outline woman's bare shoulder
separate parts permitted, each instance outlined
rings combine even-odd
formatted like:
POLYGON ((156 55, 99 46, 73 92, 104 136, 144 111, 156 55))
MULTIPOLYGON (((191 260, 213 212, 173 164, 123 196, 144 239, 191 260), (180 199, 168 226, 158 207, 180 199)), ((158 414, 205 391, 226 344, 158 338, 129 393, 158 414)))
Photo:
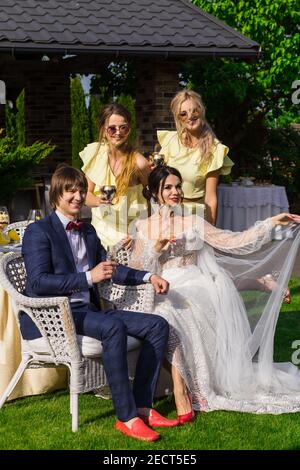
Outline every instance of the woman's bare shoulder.
POLYGON ((136 162, 137 166, 140 170, 150 169, 150 163, 141 153, 137 152, 135 154, 136 158, 136 162))

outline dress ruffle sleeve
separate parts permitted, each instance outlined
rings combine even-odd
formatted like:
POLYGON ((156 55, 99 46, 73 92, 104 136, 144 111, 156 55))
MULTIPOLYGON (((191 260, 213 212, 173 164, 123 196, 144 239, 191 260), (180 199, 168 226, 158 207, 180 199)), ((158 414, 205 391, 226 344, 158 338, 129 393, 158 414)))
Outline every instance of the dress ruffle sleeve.
POLYGON ((213 157, 211 161, 207 170, 207 173, 212 172, 217 170, 221 170, 220 171, 222 175, 227 175, 231 173, 231 169, 234 164, 231 159, 227 156, 229 149, 228 147, 219 142, 216 142, 214 151, 213 152, 213 157))
POLYGON ((102 144, 101 143, 100 148, 98 142, 94 142, 87 145, 79 154, 83 162, 82 170, 85 174, 93 183, 98 184, 100 174, 103 166, 104 158, 106 163, 107 155, 107 146, 102 144), (98 146, 99 148, 98 153, 97 150, 98 146))
POLYGON ((178 137, 177 131, 162 130, 158 130, 157 133, 157 137, 158 141, 162 148, 161 151, 165 156, 167 160, 172 156, 177 155, 180 151, 180 145, 178 137))
POLYGON ((163 130, 159 130, 158 129, 157 134, 158 141, 162 147, 167 146, 168 146, 170 142, 177 134, 177 132, 175 131, 163 130))

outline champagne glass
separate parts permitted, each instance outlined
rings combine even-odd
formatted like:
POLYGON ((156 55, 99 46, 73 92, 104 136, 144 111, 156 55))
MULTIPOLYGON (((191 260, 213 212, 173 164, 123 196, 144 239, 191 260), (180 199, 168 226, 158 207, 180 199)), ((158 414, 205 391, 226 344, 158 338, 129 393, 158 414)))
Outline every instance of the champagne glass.
MULTIPOLYGON (((117 262, 117 252, 115 248, 115 247, 108 246, 106 252, 106 260, 109 261, 117 262)), ((113 282, 112 276, 109 281, 109 282, 112 286, 113 282)))
POLYGON ((169 259, 174 259, 176 257, 175 252, 176 243, 176 239, 175 238, 170 240, 170 248, 169 259))
POLYGON ((10 222, 9 214, 6 206, 0 206, 0 231, 4 231, 10 222))
POLYGON ((174 230, 174 211, 171 211, 170 214, 170 232, 171 230, 170 239, 170 248, 169 259, 173 259, 177 256, 175 254, 176 240, 174 230))
POLYGON ((31 209, 29 212, 27 220, 28 222, 28 224, 35 222, 42 219, 44 216, 44 211, 41 209, 31 209))
MULTIPOLYGON (((111 203, 116 193, 116 186, 114 185, 103 185, 105 186, 101 186, 100 190, 103 195, 108 202, 109 203, 111 203)), ((111 209, 109 205, 108 212, 110 215, 111 213, 111 209)))

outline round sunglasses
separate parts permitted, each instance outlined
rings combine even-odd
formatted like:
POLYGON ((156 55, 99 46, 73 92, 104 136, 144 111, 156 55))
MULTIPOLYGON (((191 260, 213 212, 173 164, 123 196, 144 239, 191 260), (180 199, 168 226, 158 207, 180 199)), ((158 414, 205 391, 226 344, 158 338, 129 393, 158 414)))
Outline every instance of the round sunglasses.
POLYGON ((183 121, 190 119, 188 120, 194 121, 198 120, 200 117, 200 112, 198 110, 194 110, 193 112, 189 114, 185 111, 179 113, 179 118, 180 116, 181 120, 185 120, 183 121))
POLYGON ((126 124, 118 126, 119 125, 111 125, 106 128, 106 130, 109 136, 114 136, 117 132, 118 130, 120 136, 124 136, 128 134, 130 130, 130 127, 126 124))

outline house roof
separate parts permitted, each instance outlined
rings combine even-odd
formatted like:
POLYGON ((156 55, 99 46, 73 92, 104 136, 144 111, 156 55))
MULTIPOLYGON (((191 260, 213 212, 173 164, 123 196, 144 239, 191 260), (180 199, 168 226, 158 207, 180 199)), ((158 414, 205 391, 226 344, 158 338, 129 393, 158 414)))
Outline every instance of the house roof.
POLYGON ((125 55, 160 55, 177 57, 196 56, 216 56, 257 57, 259 52, 259 44, 247 38, 222 22, 191 4, 189 0, 0 0, 0 51, 11 51, 21 53, 42 53, 61 52, 67 54, 76 54, 87 53, 125 55))

